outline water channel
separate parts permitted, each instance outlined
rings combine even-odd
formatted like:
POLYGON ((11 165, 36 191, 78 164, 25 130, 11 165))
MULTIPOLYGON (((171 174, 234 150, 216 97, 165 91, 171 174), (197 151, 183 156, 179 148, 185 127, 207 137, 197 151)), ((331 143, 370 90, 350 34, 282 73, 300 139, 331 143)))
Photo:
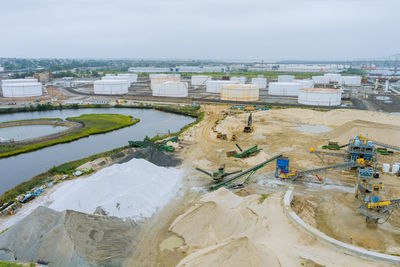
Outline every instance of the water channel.
POLYGON ((52 167, 60 164, 89 156, 98 153, 114 149, 128 144, 128 140, 141 140, 147 136, 152 137, 158 134, 162 134, 179 131, 182 127, 194 121, 194 118, 175 114, 148 109, 114 108, 94 108, 92 109, 61 110, 33 112, 6 114, 0 115, 0 122, 31 119, 46 118, 61 118, 74 117, 84 114, 91 114, 110 113, 128 115, 142 119, 138 124, 111 132, 103 134, 95 135, 72 142, 53 146, 8 158, 0 159, 0 194, 22 182, 30 179, 38 174, 46 171, 52 167))

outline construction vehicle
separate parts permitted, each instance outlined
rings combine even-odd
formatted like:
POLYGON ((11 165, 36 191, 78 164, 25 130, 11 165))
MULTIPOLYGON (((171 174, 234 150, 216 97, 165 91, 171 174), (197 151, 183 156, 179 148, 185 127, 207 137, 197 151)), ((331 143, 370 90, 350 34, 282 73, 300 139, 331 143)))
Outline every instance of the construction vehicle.
POLYGON ((231 151, 227 152, 227 157, 234 156, 232 157, 241 158, 245 158, 256 155, 258 153, 263 149, 259 148, 258 149, 258 145, 256 145, 248 149, 243 151, 243 149, 237 144, 235 144, 238 149, 239 149, 240 153, 238 153, 235 151, 231 151))
POLYGON ((247 126, 244 127, 244 132, 249 133, 253 132, 252 118, 252 114, 251 112, 248 118, 247 126))
POLYGON ((219 132, 217 134, 217 139, 226 140, 227 140, 227 135, 225 134, 223 134, 219 132))
POLYGON ((232 172, 225 172, 225 165, 224 165, 217 169, 219 170, 211 173, 206 171, 199 168, 195 168, 196 170, 205 174, 209 176, 213 179, 213 183, 218 183, 222 182, 225 177, 241 172, 243 171, 241 170, 240 170, 232 172))
POLYGON ((388 148, 382 147, 377 147, 377 149, 376 149, 379 154, 384 155, 393 155, 394 152, 390 150, 386 149, 388 148))
POLYGON ((233 177, 225 181, 223 181, 217 184, 210 187, 210 191, 213 191, 225 186, 226 187, 236 189, 242 188, 246 185, 247 185, 250 180, 250 179, 254 174, 256 171, 260 169, 267 164, 281 157, 282 155, 280 154, 278 155, 273 157, 249 169, 245 171, 240 173, 233 177), (234 183, 234 182, 239 180, 243 178, 243 182, 239 183, 234 183))
POLYGON ((231 138, 231 141, 236 141, 237 139, 237 135, 235 134, 233 134, 231 138))
POLYGON ((322 149, 335 150, 339 150, 344 147, 347 147, 349 144, 340 145, 336 142, 329 141, 328 144, 329 145, 324 145, 323 144, 322 149))

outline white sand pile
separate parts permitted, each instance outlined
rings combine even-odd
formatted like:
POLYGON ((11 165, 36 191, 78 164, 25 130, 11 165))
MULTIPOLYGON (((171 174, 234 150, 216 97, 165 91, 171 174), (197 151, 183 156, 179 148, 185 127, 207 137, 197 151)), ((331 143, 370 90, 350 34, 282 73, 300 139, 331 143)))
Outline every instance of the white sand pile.
POLYGON ((203 196, 199 204, 191 208, 185 213, 177 218, 170 227, 171 231, 184 238, 186 245, 189 246, 189 253, 194 251, 196 252, 190 254, 181 261, 180 266, 242 266, 246 265, 253 266, 279 266, 277 259, 266 245, 258 242, 259 237, 265 235, 265 230, 268 224, 266 218, 260 212, 259 196, 255 195, 244 197, 237 196, 226 189, 220 189, 216 191, 203 196))
POLYGON ((126 163, 113 165, 98 172, 88 178, 81 178, 68 182, 63 183, 49 198, 54 201, 49 207, 56 210, 61 211, 68 209, 89 213, 93 213, 98 207, 105 211, 107 215, 136 220, 146 217, 151 217, 158 209, 162 207, 172 198, 176 195, 179 189, 183 175, 183 171, 172 168, 159 167, 143 159, 133 159, 126 163))

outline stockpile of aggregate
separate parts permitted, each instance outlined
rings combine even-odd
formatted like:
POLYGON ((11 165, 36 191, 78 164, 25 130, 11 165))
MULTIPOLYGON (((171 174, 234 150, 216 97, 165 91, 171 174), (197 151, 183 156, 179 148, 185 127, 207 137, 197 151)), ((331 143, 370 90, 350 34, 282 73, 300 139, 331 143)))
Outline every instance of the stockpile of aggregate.
POLYGON ((132 252, 133 246, 131 242, 135 236, 135 232, 138 228, 132 220, 124 220, 114 217, 103 216, 86 214, 70 210, 60 212, 44 207, 37 207, 33 212, 4 233, 0 235, 0 260, 7 261, 34 262, 40 260, 48 263, 52 266, 119 266, 132 252))
POLYGON ((167 167, 175 167, 180 165, 181 164, 181 160, 177 158, 172 154, 174 153, 166 153, 150 147, 148 147, 144 149, 138 149, 129 155, 124 159, 124 162, 128 161, 134 158, 139 159, 139 158, 144 159, 158 166, 167 167))

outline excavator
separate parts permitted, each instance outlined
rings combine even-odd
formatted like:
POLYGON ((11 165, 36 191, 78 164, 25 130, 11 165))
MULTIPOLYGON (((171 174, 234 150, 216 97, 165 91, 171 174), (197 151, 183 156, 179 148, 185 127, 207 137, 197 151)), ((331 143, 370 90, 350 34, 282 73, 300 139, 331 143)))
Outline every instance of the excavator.
POLYGON ((248 121, 247 126, 244 127, 244 131, 245 133, 249 133, 253 132, 252 118, 252 114, 251 112, 248 118, 248 121))

